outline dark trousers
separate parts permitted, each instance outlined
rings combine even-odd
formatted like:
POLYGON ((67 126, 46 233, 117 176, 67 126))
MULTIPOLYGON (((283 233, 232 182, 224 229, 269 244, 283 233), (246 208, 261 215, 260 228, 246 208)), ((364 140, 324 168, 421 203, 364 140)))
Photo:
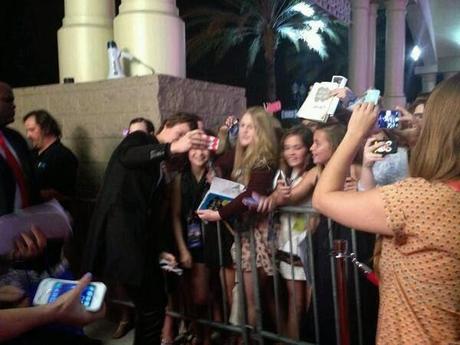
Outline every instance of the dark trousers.
POLYGON ((158 274, 147 274, 144 278, 141 286, 127 286, 127 291, 135 306, 136 319, 135 324, 135 336, 134 345, 161 345, 161 335, 165 314, 165 310, 167 299, 164 286, 164 278, 160 271, 158 274))

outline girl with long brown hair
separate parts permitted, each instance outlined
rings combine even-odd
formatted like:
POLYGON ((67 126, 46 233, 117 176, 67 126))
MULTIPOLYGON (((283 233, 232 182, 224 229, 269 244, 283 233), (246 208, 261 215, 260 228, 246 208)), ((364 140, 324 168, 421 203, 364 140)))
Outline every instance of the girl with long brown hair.
POLYGON ((436 86, 426 104, 420 137, 411 153, 410 164, 410 177, 399 183, 358 193, 343 193, 341 187, 346 176, 347 166, 351 163, 363 140, 369 136, 375 125, 378 109, 372 104, 357 105, 353 113, 345 137, 323 172, 313 196, 313 205, 321 212, 341 223, 353 228, 382 235, 383 244, 380 263, 380 299, 377 344, 441 344, 456 343, 460 341, 460 221, 460 73, 436 86))

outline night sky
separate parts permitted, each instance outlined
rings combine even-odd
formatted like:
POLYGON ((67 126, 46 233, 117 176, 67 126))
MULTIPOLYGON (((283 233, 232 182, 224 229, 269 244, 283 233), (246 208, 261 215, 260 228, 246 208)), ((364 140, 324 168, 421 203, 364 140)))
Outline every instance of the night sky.
MULTIPOLYGON (((2 7, 0 11, 0 42, 1 46, 0 63, 0 79, 9 83, 14 87, 49 84, 58 83, 57 31, 62 25, 62 20, 64 16, 64 0, 15 0, 13 1, 2 1, 2 7)), ((212 56, 204 59, 194 65, 187 64, 187 76, 191 78, 245 87, 247 91, 248 105, 259 104, 264 101, 265 85, 263 58, 259 56, 254 68, 249 74, 246 70, 246 52, 244 47, 238 47, 231 50, 229 54, 217 64, 212 56)), ((346 75, 348 69, 347 62, 346 41, 340 47, 331 49, 331 60, 322 63, 318 58, 310 55, 305 52, 299 57, 289 45, 281 45, 281 53, 277 55, 278 96, 287 105, 292 99, 290 88, 294 81, 308 84, 315 80, 328 80, 332 74, 339 72, 346 75)), ((192 8, 211 3, 217 0, 178 0, 177 5, 182 15, 192 8)), ((377 47, 377 64, 383 64, 383 50, 377 47)), ((378 73, 376 78, 377 86, 383 87, 383 73, 378 73)), ((378 34, 383 44, 384 32, 381 27, 378 34)), ((116 0, 116 9, 121 0, 116 0)), ((384 26, 381 20, 380 27, 384 26)))

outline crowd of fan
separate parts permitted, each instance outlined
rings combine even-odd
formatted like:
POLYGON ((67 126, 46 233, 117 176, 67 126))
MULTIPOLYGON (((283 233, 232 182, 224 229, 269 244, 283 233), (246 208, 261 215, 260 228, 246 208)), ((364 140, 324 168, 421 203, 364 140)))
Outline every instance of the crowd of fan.
MULTIPOLYGON (((289 128, 283 128, 275 116, 261 107, 250 107, 238 118, 231 115, 215 133, 204 128, 202 119, 194 114, 178 113, 165 120, 157 132, 146 118, 132 119, 127 135, 111 155, 95 205, 82 257, 81 268, 107 283, 112 300, 133 301, 134 309, 119 306, 119 325, 113 337, 121 337, 135 325, 135 344, 171 344, 182 334, 190 334, 194 344, 229 343, 240 341, 223 333, 219 335, 198 323, 180 323, 165 312, 180 310, 193 317, 240 325, 245 312, 249 326, 257 327, 257 296, 260 291, 265 328, 276 330, 275 298, 281 303, 281 334, 292 339, 313 340, 311 321, 312 287, 316 289, 321 344, 335 343, 334 318, 328 217, 334 220, 331 236, 351 242, 350 229, 358 229, 359 259, 374 267, 380 278, 380 302, 377 331, 377 307, 365 314, 366 343, 391 344, 439 343, 460 341, 460 281, 460 234, 459 221, 460 193, 455 193, 460 176, 460 79, 459 74, 439 84, 431 95, 420 95, 407 109, 399 107, 401 127, 394 129, 376 129, 379 104, 352 104, 352 91, 345 88, 333 91, 331 95, 340 98, 339 110, 325 123, 304 120, 289 128), (244 189, 235 199, 215 204, 209 209, 197 209, 216 176, 244 185, 244 189), (375 152, 389 140, 399 143, 396 152, 384 155, 375 152), (242 269, 244 296, 238 295, 236 267, 242 269), (274 274, 282 277, 281 293, 276 297, 273 290, 274 274), (160 259, 167 268, 183 268, 182 276, 161 269, 160 259), (217 150, 209 150, 209 137, 219 137, 217 150), (247 310, 240 310, 242 296, 247 310)), ((0 339, 12 338, 30 328, 54 321, 80 325, 93 321, 103 313, 91 314, 78 307, 78 294, 62 296, 58 302, 70 310, 60 309, 59 316, 32 322, 23 328, 4 331, 2 324, 32 312, 50 315, 39 307, 14 310, 29 303, 27 290, 45 276, 70 274, 67 262, 60 255, 63 244, 44 240, 38 228, 17 241, 17 249, 1 262, 0 297, 8 295, 9 300, 0 302, 5 309, 0 311, 0 339), (20 275, 24 271, 36 273, 20 275)), ((37 172, 40 178, 25 194, 14 172, 9 175, 18 195, 1 211, 3 215, 36 202, 56 198, 69 208, 75 194, 76 158, 64 147, 51 154, 49 148, 59 144, 60 131, 42 121, 52 117, 44 111, 34 111, 24 117, 25 128, 36 152, 34 158, 22 158, 22 171, 37 172)), ((1 83, 0 101, 11 105, 12 109, 0 108, 0 139, 5 136, 19 158, 23 145, 6 126, 15 118, 11 89, 1 83)), ((371 291, 361 296, 367 305, 378 305, 377 288, 361 280, 362 289, 371 291)), ((0 160, 6 156, 0 145, 0 160)), ((48 337, 56 330, 47 330, 44 336, 48 337)), ((90 281, 85 275, 81 288, 90 281)))

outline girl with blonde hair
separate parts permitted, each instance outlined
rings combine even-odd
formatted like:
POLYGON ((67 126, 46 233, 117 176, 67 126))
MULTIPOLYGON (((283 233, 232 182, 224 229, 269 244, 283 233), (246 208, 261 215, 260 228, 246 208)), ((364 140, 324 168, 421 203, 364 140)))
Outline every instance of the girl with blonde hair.
POLYGON ((250 256, 255 254, 258 271, 263 292, 269 292, 271 287, 267 278, 273 274, 267 236, 267 226, 266 217, 249 215, 248 209, 243 203, 243 199, 251 196, 253 192, 265 195, 271 192, 272 181, 277 164, 278 156, 277 136, 275 131, 276 121, 271 114, 267 113, 262 107, 250 107, 242 117, 239 123, 238 137, 235 149, 222 156, 216 163, 217 170, 221 171, 223 176, 244 185, 246 190, 232 201, 218 210, 204 210, 198 211, 199 217, 204 220, 211 221, 229 220, 231 218, 236 219, 233 230, 246 233, 242 240, 242 266, 244 273, 244 281, 248 310, 248 320, 251 325, 255 325, 256 321, 255 308, 255 300, 251 275, 251 265, 250 256), (253 231, 256 241, 256 253, 251 253, 248 236, 248 231, 253 231))

